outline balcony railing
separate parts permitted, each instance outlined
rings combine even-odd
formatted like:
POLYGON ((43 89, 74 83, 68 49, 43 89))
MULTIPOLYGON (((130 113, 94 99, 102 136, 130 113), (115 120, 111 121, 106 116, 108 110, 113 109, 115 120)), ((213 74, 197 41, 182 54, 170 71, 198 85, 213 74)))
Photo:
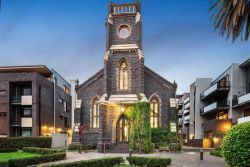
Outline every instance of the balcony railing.
POLYGON ((246 122, 250 122, 250 116, 246 116, 248 117, 244 117, 238 118, 237 122, 238 124, 246 122))
POLYGON ((11 119, 11 126, 16 127, 20 127, 21 125, 21 117, 19 116, 20 117, 15 117, 11 119))
POLYGON ((11 99, 11 103, 16 104, 20 104, 21 102, 21 96, 13 96, 11 99))
POLYGON ((233 98, 232 103, 234 107, 240 106, 243 105, 250 103, 250 93, 244 93, 244 94, 237 96, 236 94, 233 98))
POLYGON ((190 101, 190 97, 188 97, 184 100, 184 104, 188 103, 190 101))
POLYGON ((219 82, 211 86, 200 94, 200 98, 203 99, 211 95, 217 91, 223 90, 224 91, 226 90, 227 92, 230 88, 230 82, 228 81, 226 82, 219 83, 221 82, 219 82))
POLYGON ((181 118, 179 118, 178 125, 182 125, 183 123, 183 119, 181 118))
POLYGON ((188 114, 190 111, 191 110, 184 110, 184 115, 188 114))
POLYGON ((215 102, 201 109, 201 114, 208 113, 212 111, 220 110, 223 109, 227 109, 229 106, 229 101, 225 100, 223 101, 215 102))
POLYGON ((186 105, 185 103, 185 108, 184 106, 185 110, 190 108, 190 103, 189 101, 186 105))

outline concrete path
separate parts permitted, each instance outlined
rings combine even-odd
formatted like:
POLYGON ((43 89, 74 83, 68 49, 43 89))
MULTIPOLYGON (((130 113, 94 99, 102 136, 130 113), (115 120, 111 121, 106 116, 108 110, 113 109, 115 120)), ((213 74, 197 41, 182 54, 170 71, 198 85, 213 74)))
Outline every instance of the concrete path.
MULTIPOLYGON (((148 154, 138 155, 140 154, 135 154, 135 156, 152 156, 163 157, 167 157, 172 159, 172 163, 171 167, 225 167, 227 166, 225 162, 224 162, 222 158, 216 157, 209 155, 206 151, 204 154, 204 160, 200 162, 199 157, 200 157, 199 152, 183 152, 181 153, 160 153, 148 154)), ((67 152, 67 159, 65 160, 55 162, 51 163, 46 163, 48 164, 52 164, 70 162, 84 160, 95 159, 107 157, 115 157, 119 156, 124 158, 125 160, 128 155, 129 154, 102 154, 95 152, 84 153, 80 154, 77 152, 67 152)))

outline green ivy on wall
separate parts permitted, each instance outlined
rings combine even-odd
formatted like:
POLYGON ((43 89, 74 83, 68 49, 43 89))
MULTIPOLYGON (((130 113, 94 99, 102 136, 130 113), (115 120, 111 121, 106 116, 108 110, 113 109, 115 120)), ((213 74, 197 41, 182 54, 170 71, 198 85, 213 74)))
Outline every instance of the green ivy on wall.
POLYGON ((141 152, 148 153, 152 152, 154 147, 151 141, 151 136, 150 117, 150 104, 147 102, 138 101, 138 102, 127 108, 125 112, 125 116, 126 116, 130 123, 129 142, 131 148, 134 149, 138 150, 141 152))

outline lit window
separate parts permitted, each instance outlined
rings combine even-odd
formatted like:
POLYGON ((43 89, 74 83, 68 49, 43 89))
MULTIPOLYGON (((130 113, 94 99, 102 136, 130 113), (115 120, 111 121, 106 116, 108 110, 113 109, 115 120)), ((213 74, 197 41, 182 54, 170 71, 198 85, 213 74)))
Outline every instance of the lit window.
POLYGON ((67 94, 69 93, 69 89, 64 85, 64 93, 68 93, 67 94))
POLYGON ((67 112, 67 102, 65 101, 63 101, 64 109, 65 112, 67 112))
POLYGON ((91 124, 92 122, 92 128, 99 128, 99 110, 98 103, 98 99, 95 99, 92 105, 92 116, 91 114, 92 118, 91 124))
POLYGON ((123 61, 120 66, 119 71, 119 89, 122 90, 126 90, 128 89, 129 81, 129 73, 127 63, 124 61, 123 61))
POLYGON ((151 128, 157 128, 158 126, 158 122, 159 108, 159 104, 156 98, 153 98, 150 102, 151 113, 150 118, 151 128))

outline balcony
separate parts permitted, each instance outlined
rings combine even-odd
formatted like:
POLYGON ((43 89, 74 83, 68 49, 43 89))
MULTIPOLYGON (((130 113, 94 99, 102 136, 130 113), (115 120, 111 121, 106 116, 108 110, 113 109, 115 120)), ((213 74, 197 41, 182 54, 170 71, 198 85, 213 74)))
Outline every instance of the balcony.
POLYGON ((218 111, 225 110, 229 109, 229 102, 227 101, 218 101, 220 102, 215 102, 201 109, 201 113, 199 114, 203 115, 212 114, 217 112, 218 111))
POLYGON ((32 127, 32 118, 22 118, 21 121, 21 127, 32 127))
POLYGON ((184 104, 185 104, 189 102, 190 100, 190 98, 188 96, 184 101, 183 105, 184 104))
POLYGON ((32 105, 32 96, 30 95, 24 95, 26 96, 21 96, 21 105, 32 105))
POLYGON ((248 117, 244 117, 238 118, 237 122, 238 124, 248 122, 250 122, 250 116, 246 116, 248 117))
POLYGON ((202 100, 207 100, 214 97, 220 96, 224 96, 230 89, 230 82, 228 81, 226 82, 219 83, 221 82, 219 82, 213 85, 207 89, 203 92, 201 93, 200 98, 202 100))
POLYGON ((20 127, 21 125, 21 117, 19 117, 13 116, 15 117, 11 119, 11 126, 14 127, 20 127))
POLYGON ((250 103, 250 93, 245 93, 247 94, 244 94, 240 96, 237 97, 236 95, 233 99, 233 107, 236 107, 245 105, 250 103))
POLYGON ((185 105, 184 109, 186 110, 190 108, 190 102, 189 102, 186 104, 185 105))
POLYGON ((190 120, 190 115, 188 115, 184 117, 184 124, 188 124, 190 120))
POLYGON ((183 113, 182 110, 179 110, 178 113, 178 117, 182 117, 183 113))
POLYGON ((184 110, 184 115, 188 114, 190 111, 191 110, 184 110))
POLYGON ((21 104, 21 96, 13 96, 11 99, 11 103, 14 104, 21 104))
POLYGON ((229 130, 230 130, 232 126, 232 122, 231 119, 214 119, 204 122, 204 131, 206 132, 210 131, 211 132, 215 135, 216 134, 224 134, 229 130))
POLYGON ((183 123, 183 119, 181 118, 179 118, 178 123, 178 124, 180 127, 183 123))

